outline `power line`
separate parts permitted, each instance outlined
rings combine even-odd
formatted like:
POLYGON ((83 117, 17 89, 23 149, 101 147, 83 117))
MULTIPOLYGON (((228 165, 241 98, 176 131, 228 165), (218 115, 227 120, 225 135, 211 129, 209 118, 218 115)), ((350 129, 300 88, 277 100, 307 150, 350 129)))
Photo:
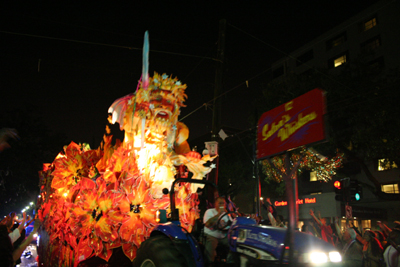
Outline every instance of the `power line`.
MULTIPOLYGON (((24 36, 37 38, 54 40, 70 42, 92 45, 111 47, 118 48, 133 50, 137 50, 142 51, 142 48, 135 47, 110 44, 94 42, 84 41, 71 39, 63 38, 59 38, 46 36, 30 34, 20 33, 5 31, 0 31, 0 33, 24 36)), ((195 55, 172 52, 157 50, 150 49, 151 52, 167 54, 181 56, 196 58, 207 59, 214 61, 218 60, 210 57, 208 57, 195 55)))
POLYGON ((180 121, 181 121, 194 113, 200 109, 204 106, 208 106, 212 103, 217 99, 225 95, 242 86, 245 85, 247 86, 248 82, 252 80, 253 80, 259 76, 260 76, 271 69, 271 67, 267 68, 269 69, 266 69, 252 77, 244 81, 233 87, 227 91, 213 98, 207 102, 202 104, 202 105, 191 112, 179 120, 180 121))
MULTIPOLYGON (((139 37, 124 33, 99 29, 83 26, 54 20, 41 18, 33 16, 22 14, 22 16, 29 17, 33 19, 40 20, 53 23, 53 24, 56 23, 69 26, 88 30, 117 35, 124 36, 140 40, 143 40, 143 36, 139 37)), ((154 41, 162 43, 169 44, 184 46, 188 46, 192 48, 199 48, 203 49, 206 47, 188 45, 180 43, 162 40, 151 38, 151 41, 154 41)))

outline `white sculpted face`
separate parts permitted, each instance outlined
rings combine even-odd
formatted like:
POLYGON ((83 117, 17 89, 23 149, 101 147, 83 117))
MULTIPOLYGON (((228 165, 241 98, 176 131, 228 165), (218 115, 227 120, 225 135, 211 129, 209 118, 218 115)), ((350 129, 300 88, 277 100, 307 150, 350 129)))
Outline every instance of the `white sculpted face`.
POLYGON ((177 121, 177 112, 179 112, 179 108, 176 104, 176 100, 170 92, 166 90, 152 90, 149 103, 149 111, 147 115, 146 124, 146 128, 151 130, 153 135, 157 134, 165 137, 172 129, 173 125, 175 125, 177 121))

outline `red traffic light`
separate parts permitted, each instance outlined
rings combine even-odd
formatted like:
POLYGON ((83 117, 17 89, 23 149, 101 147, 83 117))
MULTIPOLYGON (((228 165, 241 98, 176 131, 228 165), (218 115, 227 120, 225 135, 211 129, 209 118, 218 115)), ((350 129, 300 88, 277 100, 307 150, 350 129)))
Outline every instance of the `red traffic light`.
POLYGON ((335 181, 334 183, 334 187, 338 189, 341 189, 341 182, 339 181, 335 181))

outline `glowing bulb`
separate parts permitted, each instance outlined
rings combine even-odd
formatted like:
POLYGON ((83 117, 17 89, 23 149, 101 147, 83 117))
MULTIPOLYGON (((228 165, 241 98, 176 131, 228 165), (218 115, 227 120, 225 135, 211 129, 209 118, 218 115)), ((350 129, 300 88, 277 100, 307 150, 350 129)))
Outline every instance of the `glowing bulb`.
POLYGON ((329 258, 331 262, 341 262, 342 260, 340 253, 336 251, 332 251, 334 252, 329 252, 329 258))
POLYGON ((312 252, 310 255, 310 259, 312 263, 318 264, 325 263, 328 261, 328 257, 325 253, 321 252, 312 252))

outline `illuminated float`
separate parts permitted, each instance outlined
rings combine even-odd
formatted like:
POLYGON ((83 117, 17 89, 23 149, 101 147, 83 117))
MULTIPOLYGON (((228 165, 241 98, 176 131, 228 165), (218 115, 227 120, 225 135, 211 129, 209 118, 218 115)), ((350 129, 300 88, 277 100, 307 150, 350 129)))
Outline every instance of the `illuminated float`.
MULTIPOLYGON (((186 97, 186 85, 171 76, 156 73, 150 78, 147 72, 148 68, 147 58, 148 44, 145 40, 143 72, 136 92, 116 100, 109 109, 111 123, 119 123, 121 130, 125 131, 124 140, 113 147, 110 140, 105 137, 103 149, 93 150, 86 146, 70 142, 51 164, 46 164, 40 173, 41 191, 38 199, 39 215, 43 222, 42 240, 44 245, 39 248, 39 261, 48 266, 77 266, 81 262, 93 257, 97 257, 108 261, 116 248, 122 249, 123 253, 132 261, 140 244, 144 241, 157 223, 155 216, 157 210, 166 209, 169 213, 169 197, 163 193, 163 189, 170 187, 177 173, 177 168, 184 166, 193 174, 191 179, 201 179, 212 170, 213 165, 206 168, 203 164, 214 159, 208 155, 202 156, 198 153, 190 150, 187 140, 189 133, 187 126, 177 120, 186 97)), ((176 186, 176 205, 180 212, 180 220, 183 227, 190 231, 199 216, 197 186, 181 183, 176 186)))

